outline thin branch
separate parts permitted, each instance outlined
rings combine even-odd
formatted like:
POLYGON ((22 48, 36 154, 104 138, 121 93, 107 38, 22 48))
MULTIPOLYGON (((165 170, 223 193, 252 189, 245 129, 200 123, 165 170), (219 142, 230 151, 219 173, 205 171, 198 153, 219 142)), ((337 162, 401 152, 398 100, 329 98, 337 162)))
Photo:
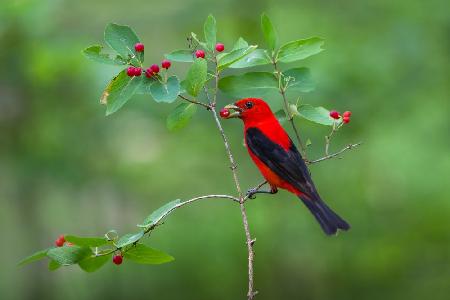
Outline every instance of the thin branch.
POLYGON ((194 104, 200 105, 204 107, 209 110, 210 108, 211 110, 211 106, 202 102, 201 102, 194 100, 188 98, 180 94, 180 95, 177 96, 184 100, 194 104))
POLYGON ((335 153, 331 154, 315 160, 310 161, 306 161, 307 164, 312 164, 316 163, 330 159, 337 157, 343 153, 348 150, 350 150, 359 146, 363 143, 361 142, 354 144, 350 144, 345 147, 339 151, 335 153))
MULTIPOLYGON (((257 185, 256 187, 252 188, 252 190, 257 191, 259 191, 261 187, 262 187, 269 182, 266 181, 266 180, 262 182, 257 185)), ((251 195, 247 194, 244 198, 244 202, 248 200, 248 199, 252 199, 249 196, 251 195)))
POLYGON ((298 143, 304 159, 307 159, 307 155, 298 131, 296 126, 294 122, 294 117, 291 115, 289 107, 289 103, 286 96, 285 89, 285 88, 282 83, 282 73, 279 69, 275 60, 273 60, 273 64, 275 71, 276 76, 279 82, 279 91, 283 99, 284 107, 290 123, 296 136, 298 143))

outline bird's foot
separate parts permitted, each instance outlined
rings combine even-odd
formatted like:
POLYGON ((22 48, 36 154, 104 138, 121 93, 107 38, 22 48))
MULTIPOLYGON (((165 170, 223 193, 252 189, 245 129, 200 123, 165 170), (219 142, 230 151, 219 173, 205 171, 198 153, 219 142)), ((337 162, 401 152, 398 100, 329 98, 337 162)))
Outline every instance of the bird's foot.
POLYGON ((246 192, 246 194, 247 198, 251 199, 255 199, 256 197, 257 192, 258 194, 258 189, 256 188, 252 188, 250 189, 246 192))

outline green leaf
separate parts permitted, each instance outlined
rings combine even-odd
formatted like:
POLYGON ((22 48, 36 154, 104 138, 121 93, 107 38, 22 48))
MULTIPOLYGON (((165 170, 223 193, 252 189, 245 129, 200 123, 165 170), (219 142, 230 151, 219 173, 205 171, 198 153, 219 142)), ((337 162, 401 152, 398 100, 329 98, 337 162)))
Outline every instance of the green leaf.
POLYGON ((201 58, 197 58, 191 66, 187 73, 186 78, 183 86, 189 94, 195 97, 199 94, 204 85, 207 78, 207 64, 206 60, 201 58))
POLYGON ((271 62, 267 54, 266 50, 262 49, 256 49, 250 53, 243 58, 238 61, 237 61, 229 66, 231 68, 244 68, 256 66, 261 65, 271 64, 271 62))
POLYGON ((35 253, 21 260, 18 264, 18 266, 23 266, 30 263, 40 260, 46 257, 47 257, 47 253, 50 248, 48 249, 42 250, 35 253))
POLYGON ((48 264, 48 267, 49 271, 54 271, 60 268, 61 266, 62 265, 57 262, 53 260, 50 260, 48 264))
POLYGON ((209 15, 206 20, 204 24, 204 34, 207 48, 211 51, 214 51, 216 43, 216 36, 217 30, 216 25, 216 21, 213 15, 209 15))
POLYGON ((191 32, 191 35, 195 42, 196 41, 202 48, 206 49, 208 48, 205 42, 200 41, 195 33, 191 32))
POLYGON ((322 107, 314 107, 308 104, 303 104, 298 107, 298 109, 299 115, 304 118, 315 123, 325 125, 332 126, 335 121, 335 120, 330 117, 329 115, 329 111, 326 109, 322 107))
POLYGON ((60 247, 49 249, 47 253, 47 256, 61 265, 70 265, 75 264, 93 253, 91 251, 89 247, 71 246, 64 246, 60 247))
POLYGON ((238 49, 247 48, 249 46, 247 42, 248 41, 245 41, 241 36, 236 42, 233 47, 232 50, 233 51, 238 49))
POLYGON ((179 62, 193 62, 194 60, 193 54, 192 50, 176 50, 168 54, 165 54, 165 58, 172 61, 179 62))
POLYGON ((84 259, 78 263, 80 268, 85 271, 90 273, 96 271, 106 264, 106 262, 110 260, 111 259, 111 255, 105 255, 101 256, 94 256, 88 257, 84 259))
POLYGON ((123 254, 125 258, 140 264, 160 264, 169 262, 174 260, 174 258, 168 254, 159 250, 151 248, 143 244, 138 244, 134 247, 133 247, 123 254))
POLYGON ((101 51, 103 47, 99 45, 93 45, 83 50, 83 54, 89 59, 98 62, 106 64, 115 65, 123 65, 127 63, 121 56, 118 56, 114 57, 108 54, 101 53, 101 51))
POLYGON ((71 235, 65 235, 65 240, 74 244, 78 246, 93 247, 98 247, 107 244, 108 242, 105 238, 99 237, 79 237, 71 235))
POLYGON ((120 109, 136 92, 139 88, 143 81, 142 76, 129 77, 126 73, 126 69, 121 71, 117 76, 113 78, 104 91, 101 97, 100 101, 102 104, 106 104, 107 107, 106 112, 106 116, 110 115, 120 109))
POLYGON ((154 75, 152 78, 143 77, 141 80, 142 81, 138 88, 136 89, 135 94, 147 95, 151 95, 151 87, 156 81, 157 83, 157 80, 154 75))
POLYGON ((285 109, 281 109, 279 110, 275 113, 275 115, 276 117, 281 124, 287 123, 288 119, 284 110, 285 109))
POLYGON ((163 217, 171 212, 181 201, 180 199, 176 199, 176 200, 170 202, 159 208, 146 217, 142 225, 138 226, 144 227, 148 227, 154 225, 156 225, 161 219, 163 217))
POLYGON ((160 102, 171 103, 175 101, 180 93, 180 82, 176 76, 170 76, 165 84, 159 81, 155 81, 154 83, 150 85, 150 92, 152 96, 156 102, 160 102))
POLYGON ((232 64, 244 58, 249 54, 253 52, 257 47, 258 46, 250 46, 247 48, 243 48, 235 50, 222 56, 218 60, 218 70, 222 70, 226 68, 232 64))
POLYGON ((278 82, 273 74, 268 72, 251 72, 240 75, 234 75, 222 78, 219 82, 219 89, 226 94, 233 98, 237 99, 251 97, 262 98, 272 105, 277 106, 281 106, 281 102, 278 87, 278 82))
POLYGON ((144 236, 144 231, 138 231, 140 232, 127 234, 119 238, 117 242, 116 241, 116 246, 119 248, 121 248, 134 243, 136 242, 144 236))
POLYGON ((324 44, 324 39, 317 37, 313 37, 311 38, 298 40, 287 43, 280 47, 277 57, 277 61, 280 61, 286 63, 292 62, 304 59, 308 57, 316 54, 324 50, 320 47, 324 44))
POLYGON ((178 130, 186 126, 192 118, 195 113, 196 113, 197 109, 196 105, 192 103, 181 103, 171 112, 167 118, 166 125, 169 130, 172 131, 178 130))
POLYGON ((300 68, 296 68, 288 70, 283 73, 285 77, 290 77, 293 79, 289 83, 288 91, 303 92, 309 92, 315 89, 315 85, 312 79, 310 70, 307 68, 302 67, 300 68))
POLYGON ((272 51, 275 50, 277 43, 278 38, 277 33, 271 21, 268 16, 264 13, 263 13, 261 17, 261 26, 262 30, 265 40, 269 47, 272 51))
POLYGON ((133 64, 138 65, 142 64, 144 60, 144 52, 136 52, 134 49, 135 44, 141 42, 136 34, 130 27, 113 23, 107 24, 104 34, 104 38, 106 43, 120 55, 124 58, 131 58, 133 64))

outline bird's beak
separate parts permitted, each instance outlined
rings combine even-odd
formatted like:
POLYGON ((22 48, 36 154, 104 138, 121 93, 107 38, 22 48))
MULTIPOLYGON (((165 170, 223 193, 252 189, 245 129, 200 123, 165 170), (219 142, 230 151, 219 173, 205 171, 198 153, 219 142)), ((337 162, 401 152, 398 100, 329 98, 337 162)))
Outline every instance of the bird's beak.
POLYGON ((242 110, 242 109, 237 106, 233 104, 228 104, 230 105, 226 105, 224 108, 229 110, 232 111, 228 117, 226 118, 236 118, 240 117, 242 110))

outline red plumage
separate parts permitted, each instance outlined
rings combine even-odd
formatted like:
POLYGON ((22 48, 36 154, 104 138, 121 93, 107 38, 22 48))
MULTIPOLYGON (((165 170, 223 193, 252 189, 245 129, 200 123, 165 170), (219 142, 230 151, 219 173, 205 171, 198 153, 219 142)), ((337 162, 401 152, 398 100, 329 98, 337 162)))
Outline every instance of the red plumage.
POLYGON ((311 178, 310 173, 303 159, 288 135, 272 112, 268 104, 261 99, 253 98, 248 98, 237 101, 234 105, 226 106, 235 110, 229 117, 238 117, 242 119, 244 123, 244 130, 245 140, 249 154, 263 176, 269 183, 274 192, 279 188, 284 189, 298 196, 308 208, 320 224, 326 234, 335 234, 338 229, 347 230, 351 227, 324 203, 320 197, 311 178))

